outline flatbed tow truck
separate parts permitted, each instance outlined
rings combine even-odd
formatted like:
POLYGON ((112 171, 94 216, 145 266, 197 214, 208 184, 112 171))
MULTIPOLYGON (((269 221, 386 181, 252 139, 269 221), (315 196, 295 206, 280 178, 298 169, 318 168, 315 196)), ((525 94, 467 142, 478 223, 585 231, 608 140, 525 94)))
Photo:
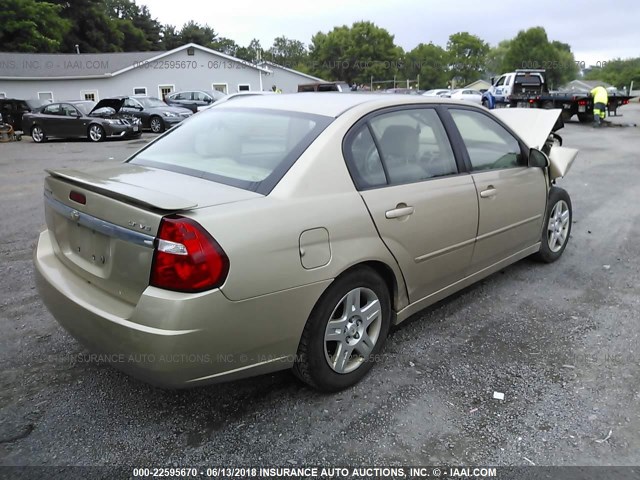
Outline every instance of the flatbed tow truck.
MULTIPOLYGON (((482 100, 484 106, 491 109, 504 107, 517 108, 529 108, 562 109, 562 121, 567 121, 577 114, 579 122, 588 123, 593 121, 593 99, 588 92, 575 92, 549 91, 544 69, 522 69, 501 75, 483 95, 482 100)), ((616 92, 609 92, 608 103, 607 107, 609 115, 617 115, 617 109, 621 106, 628 104, 633 97, 616 92)))

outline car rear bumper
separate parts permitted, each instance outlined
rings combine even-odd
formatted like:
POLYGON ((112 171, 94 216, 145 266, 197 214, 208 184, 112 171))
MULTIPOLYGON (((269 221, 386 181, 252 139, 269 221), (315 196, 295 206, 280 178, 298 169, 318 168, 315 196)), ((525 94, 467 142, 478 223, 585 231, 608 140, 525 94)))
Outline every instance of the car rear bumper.
POLYGON ((123 301, 92 285, 70 270, 56 257, 49 231, 45 230, 40 236, 34 256, 37 288, 43 301, 56 320, 74 337, 91 351, 101 354, 97 359, 111 363, 115 367, 147 382, 169 388, 186 387, 241 378, 288 368, 293 364, 301 334, 311 309, 330 282, 326 281, 237 302, 228 300, 220 290, 194 294, 185 294, 148 287, 135 305, 123 301))

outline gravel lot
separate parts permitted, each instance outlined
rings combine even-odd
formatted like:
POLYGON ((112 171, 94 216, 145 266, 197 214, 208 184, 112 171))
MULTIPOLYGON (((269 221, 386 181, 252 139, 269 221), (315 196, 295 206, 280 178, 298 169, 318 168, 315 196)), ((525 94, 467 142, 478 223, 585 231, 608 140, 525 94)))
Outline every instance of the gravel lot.
MULTIPOLYGON (((547 266, 524 260, 408 320, 390 335, 382 360, 359 386, 338 394, 322 395, 308 389, 287 372, 233 383, 182 391, 163 391, 136 381, 103 364, 71 362, 84 350, 53 319, 36 295, 31 256, 43 220, 42 183, 45 168, 74 167, 121 161, 154 136, 146 134, 139 140, 91 144, 85 141, 34 144, 31 139, 0 145, 0 196, 2 203, 0 238, 0 465, 141 465, 152 466, 233 465, 372 464, 619 465, 640 465, 640 241, 640 129, 631 127, 596 130, 573 122, 560 132, 568 145, 582 150, 569 176, 560 183, 573 196, 574 222, 571 240, 560 262, 547 266), (505 393, 505 400, 493 400, 494 391, 505 393)), ((612 122, 640 122, 640 104, 622 107, 624 117, 612 118, 612 122)))

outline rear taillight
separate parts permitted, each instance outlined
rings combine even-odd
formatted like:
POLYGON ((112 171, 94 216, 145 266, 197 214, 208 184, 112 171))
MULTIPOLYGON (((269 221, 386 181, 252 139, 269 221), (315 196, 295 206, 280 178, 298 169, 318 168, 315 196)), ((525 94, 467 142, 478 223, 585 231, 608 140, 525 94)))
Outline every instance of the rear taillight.
POLYGON ((193 220, 178 216, 167 216, 161 220, 155 248, 150 280, 152 286, 170 290, 185 292, 200 292, 221 286, 226 279, 229 269, 229 260, 225 253, 217 242, 203 227, 193 220))
POLYGON ((578 103, 578 105, 582 106, 586 106, 588 102, 586 101, 588 100, 579 100, 578 103))

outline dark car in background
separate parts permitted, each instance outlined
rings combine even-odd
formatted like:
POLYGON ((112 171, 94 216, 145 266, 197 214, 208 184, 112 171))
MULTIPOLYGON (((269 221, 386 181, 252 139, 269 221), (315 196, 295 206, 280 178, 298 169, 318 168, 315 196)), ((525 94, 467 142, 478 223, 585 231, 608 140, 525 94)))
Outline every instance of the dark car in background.
POLYGON ((102 141, 109 137, 128 138, 140 136, 141 132, 140 120, 135 117, 122 113, 115 103, 109 100, 102 100, 97 103, 90 101, 72 101, 52 103, 44 106, 35 112, 25 114, 22 120, 24 131, 30 133, 34 142, 41 143, 52 137, 63 138, 80 138, 85 137, 94 142, 102 141))
POLYGON ((183 91, 173 93, 165 97, 165 101, 168 105, 182 107, 190 109, 194 113, 213 104, 217 101, 228 96, 220 91, 212 90, 197 90, 195 91, 183 91))
POLYGON ((160 133, 167 129, 172 127, 194 114, 192 111, 186 108, 168 105, 158 98, 145 96, 125 96, 123 97, 115 97, 107 100, 123 102, 120 111, 128 115, 134 116, 140 119, 142 129, 149 129, 155 133, 160 133))
POLYGON ((298 92, 351 92, 352 89, 348 83, 344 82, 313 82, 315 83, 302 84, 298 85, 298 92))
POLYGON ((0 99, 0 123, 6 123, 11 125, 14 130, 23 131, 22 119, 24 114, 34 111, 51 102, 50 100, 30 99, 25 100, 17 99, 0 99))

